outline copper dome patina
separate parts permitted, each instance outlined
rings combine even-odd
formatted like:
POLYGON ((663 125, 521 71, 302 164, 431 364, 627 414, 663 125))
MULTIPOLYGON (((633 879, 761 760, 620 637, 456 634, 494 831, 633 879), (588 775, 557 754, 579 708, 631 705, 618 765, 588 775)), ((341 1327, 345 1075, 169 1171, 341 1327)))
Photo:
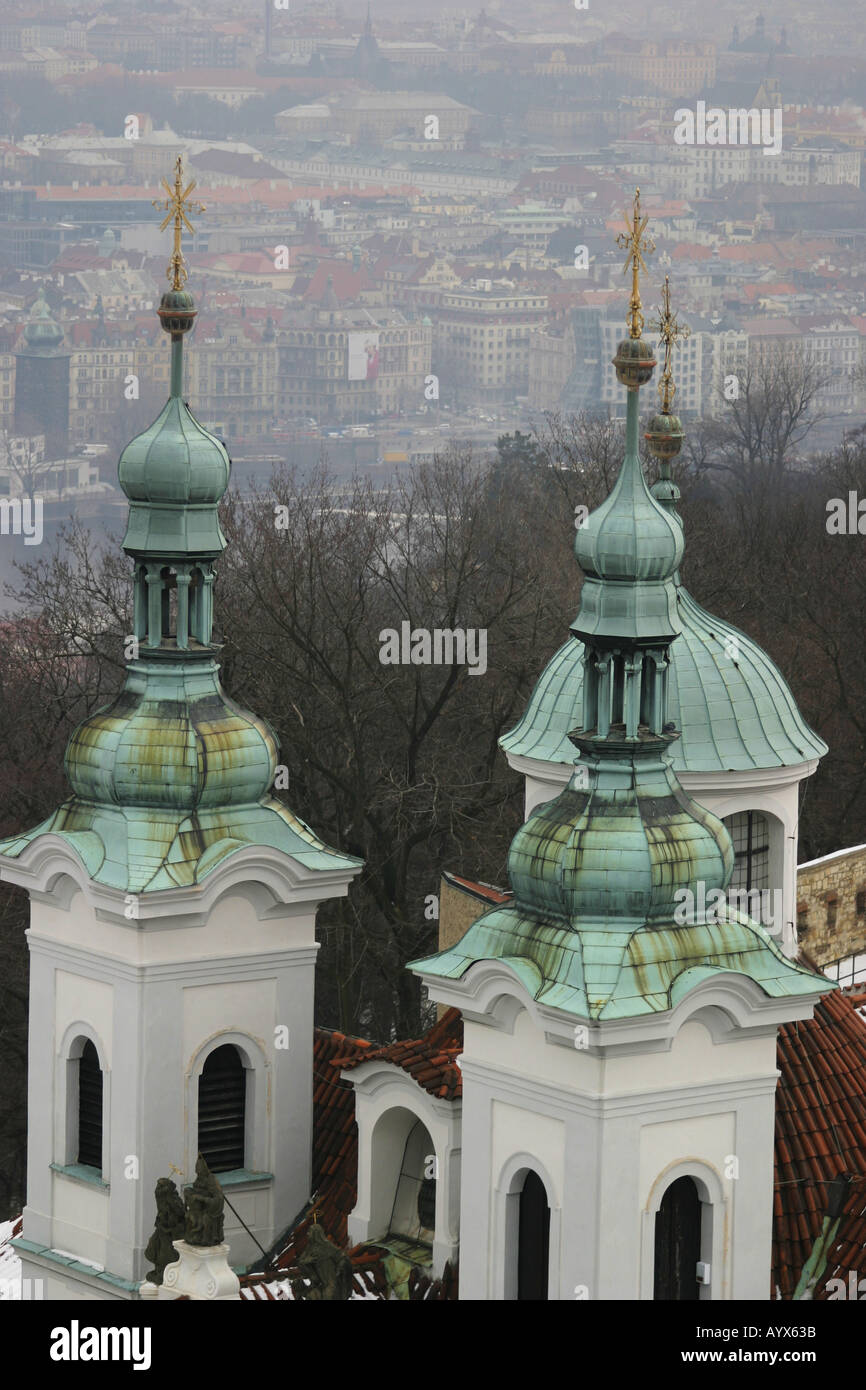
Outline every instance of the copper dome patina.
POLYGON ((53 317, 45 296, 44 288, 40 285, 37 297, 31 309, 30 317, 24 329, 23 336, 28 349, 33 352, 41 352, 50 353, 61 345, 64 337, 63 330, 53 317))
POLYGON ((66 751, 65 770, 75 795, 86 801, 186 811, 256 802, 268 793, 278 762, 278 743, 268 723, 238 706, 220 688, 217 664, 211 660, 178 669, 178 663, 140 660, 130 672, 124 687, 113 703, 84 722, 74 731, 66 751))
MULTIPOLYGON (((677 736, 668 709, 669 654, 681 641, 674 578, 682 549, 682 527, 648 492, 638 461, 638 384, 629 385, 625 460, 612 494, 578 533, 577 552, 590 562, 573 631, 582 637, 583 709, 572 714, 569 738, 581 754, 568 785, 557 797, 535 808, 513 838, 507 866, 514 901, 482 914, 455 945, 410 967, 426 980, 457 979, 496 962, 510 972, 535 1003, 588 1020, 629 1019, 670 1010, 697 985, 719 974, 746 977, 769 998, 815 993, 816 975, 789 962, 763 927, 723 902, 735 860, 730 835, 720 819, 693 801, 679 784, 667 748, 677 736)), ((624 239, 634 271, 629 313, 634 340, 642 323, 638 278, 645 225, 636 193, 631 235, 624 239)))
POLYGON ((133 562, 133 619, 124 686, 111 703, 85 720, 68 741, 65 766, 73 794, 38 828, 0 844, 0 856, 17 860, 45 835, 61 838, 77 854, 92 881, 122 893, 152 893, 199 884, 227 857, 243 849, 274 850, 291 857, 305 871, 329 875, 358 870, 359 862, 328 847, 270 792, 279 758, 278 741, 266 721, 243 709, 220 687, 217 644, 213 638, 213 592, 218 558, 226 543, 219 525, 218 505, 229 480, 230 460, 223 444, 198 423, 182 399, 183 339, 196 314, 180 250, 180 226, 187 195, 178 158, 174 191, 166 184, 175 225, 175 243, 169 273, 173 283, 160 305, 160 322, 172 338, 170 398, 155 422, 123 449, 117 472, 131 506, 123 547, 133 562))

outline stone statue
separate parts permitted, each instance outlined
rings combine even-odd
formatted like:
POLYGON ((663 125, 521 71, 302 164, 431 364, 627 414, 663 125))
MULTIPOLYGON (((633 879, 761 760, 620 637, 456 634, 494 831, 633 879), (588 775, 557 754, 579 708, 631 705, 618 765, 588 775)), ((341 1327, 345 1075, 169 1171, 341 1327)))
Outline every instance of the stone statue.
POLYGON ((203 1157, 200 1153, 196 1162, 196 1181, 185 1191, 185 1228, 184 1239, 191 1246, 204 1247, 222 1244, 224 1237, 224 1197, 220 1184, 210 1171, 203 1157))
POLYGON ((154 1268, 147 1272, 146 1279, 150 1284, 162 1285, 165 1267, 178 1259, 172 1241, 183 1238, 185 1227, 184 1205, 173 1181, 168 1178, 159 1178, 156 1185, 155 1196, 157 1212, 155 1226, 145 1251, 145 1258, 153 1262, 154 1268))
POLYGON ((353 1282, 352 1265, 347 1255, 328 1239, 320 1225, 314 1223, 310 1229, 306 1247, 297 1264, 302 1277, 291 1281, 293 1295, 296 1300, 324 1301, 347 1301, 351 1295, 353 1282))

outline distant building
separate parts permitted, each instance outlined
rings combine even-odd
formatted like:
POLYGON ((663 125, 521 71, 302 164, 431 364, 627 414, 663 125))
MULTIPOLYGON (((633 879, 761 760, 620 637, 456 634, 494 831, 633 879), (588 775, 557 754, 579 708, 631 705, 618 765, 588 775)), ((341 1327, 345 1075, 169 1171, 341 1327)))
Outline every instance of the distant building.
MULTIPOLYGON (((364 92, 341 92, 337 101, 320 103, 330 111, 327 121, 320 127, 330 133, 345 135, 352 144, 370 144, 381 143, 395 135, 408 132, 429 143, 435 149, 437 140, 448 140, 464 136, 478 115, 476 110, 443 93, 425 92, 364 92), (438 127, 429 126, 430 117, 436 119, 438 127), (426 131, 434 129, 437 135, 428 135, 426 131)), ((293 116, 293 107, 277 114, 275 120, 277 131, 291 135, 311 121, 318 129, 325 117, 307 107, 301 117, 293 116)))
POLYGON ((531 334, 547 323, 549 315, 548 296, 487 280, 477 280, 476 285, 443 292, 435 328, 434 367, 458 394, 472 393, 474 399, 490 403, 509 400, 528 391, 531 334))
POLYGON ((650 40, 631 39, 621 34, 611 34, 598 46, 612 62, 614 75, 631 83, 639 83, 677 95, 687 96, 704 92, 714 84, 716 76, 716 46, 712 41, 650 40))
POLYGON ((16 435, 25 436, 44 434, 46 459, 64 458, 68 448, 69 434, 69 394, 70 350, 63 345, 63 329, 54 321, 41 286, 20 344, 16 349, 14 427, 16 435))
POLYGON ((389 413, 425 404, 425 381, 430 374, 432 329, 429 324, 410 321, 394 309, 339 308, 335 298, 325 297, 320 308, 304 308, 285 316, 283 329, 277 334, 278 352, 277 397, 279 414, 284 418, 311 417, 321 424, 356 422, 375 413, 389 413))

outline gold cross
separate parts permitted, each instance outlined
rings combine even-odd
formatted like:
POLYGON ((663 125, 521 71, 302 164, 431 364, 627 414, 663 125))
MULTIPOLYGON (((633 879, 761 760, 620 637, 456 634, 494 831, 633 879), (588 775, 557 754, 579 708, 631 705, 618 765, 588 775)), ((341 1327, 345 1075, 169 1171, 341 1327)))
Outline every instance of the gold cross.
POLYGON ((174 221, 173 248, 166 275, 174 290, 181 289, 187 278, 187 272, 181 249, 181 240, 183 228, 193 234, 194 229, 186 212, 204 213, 205 207, 201 203, 189 203, 189 195, 196 186, 196 181, 192 179, 184 190, 183 179, 182 156, 178 155, 175 166, 175 180, 173 189, 164 177, 161 182, 168 196, 165 200, 153 200, 153 206, 166 212, 166 216, 160 226, 160 231, 164 230, 170 222, 174 221))
POLYGON ((670 299, 669 278, 666 274, 662 294, 662 303, 659 307, 658 318, 651 323, 650 327, 659 334, 665 346, 664 369, 657 389, 661 400, 663 413, 669 414, 676 388, 673 382, 672 371, 672 352, 675 345, 686 340, 690 335, 690 328, 686 325, 680 325, 675 314, 671 312, 670 299))
POLYGON ((645 235, 648 217, 641 218, 640 207, 640 189, 636 188, 631 218, 626 210, 624 214, 625 225, 632 230, 617 235, 617 246, 628 252, 623 270, 625 274, 631 266, 632 272, 632 288, 627 319, 631 339, 640 339, 645 319, 642 315, 639 282, 639 272, 648 270, 642 255, 655 253, 655 244, 651 237, 645 235))

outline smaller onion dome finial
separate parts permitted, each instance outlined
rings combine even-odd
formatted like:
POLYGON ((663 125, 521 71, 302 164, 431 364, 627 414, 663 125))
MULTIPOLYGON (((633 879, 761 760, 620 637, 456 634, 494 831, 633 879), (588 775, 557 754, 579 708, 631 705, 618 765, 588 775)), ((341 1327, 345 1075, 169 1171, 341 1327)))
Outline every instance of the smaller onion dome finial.
POLYGON ((640 270, 647 271, 643 256, 655 252, 655 243, 646 233, 648 216, 641 217, 640 202, 640 190, 636 187, 632 214, 624 213, 626 225, 630 230, 617 236, 617 246, 627 251, 624 273, 631 268, 632 286, 627 319, 630 336, 619 343, 613 361, 618 381, 630 391, 636 391, 650 380, 656 361, 652 347, 640 337, 644 324, 640 292, 640 270))
MULTIPOLYGON (((679 323, 675 313, 671 311, 669 276, 666 275, 662 292, 662 303, 659 307, 658 316, 649 326, 658 333, 664 345, 664 366, 658 388, 662 408, 652 419, 645 435, 649 452, 663 464, 662 480, 669 483, 669 476, 664 467, 681 452, 683 437, 682 421, 671 410, 676 388, 672 371, 672 356, 674 347, 689 338, 691 329, 686 325, 679 323)), ((664 500, 670 501, 678 500, 679 492, 672 483, 670 497, 666 494, 664 500)))

